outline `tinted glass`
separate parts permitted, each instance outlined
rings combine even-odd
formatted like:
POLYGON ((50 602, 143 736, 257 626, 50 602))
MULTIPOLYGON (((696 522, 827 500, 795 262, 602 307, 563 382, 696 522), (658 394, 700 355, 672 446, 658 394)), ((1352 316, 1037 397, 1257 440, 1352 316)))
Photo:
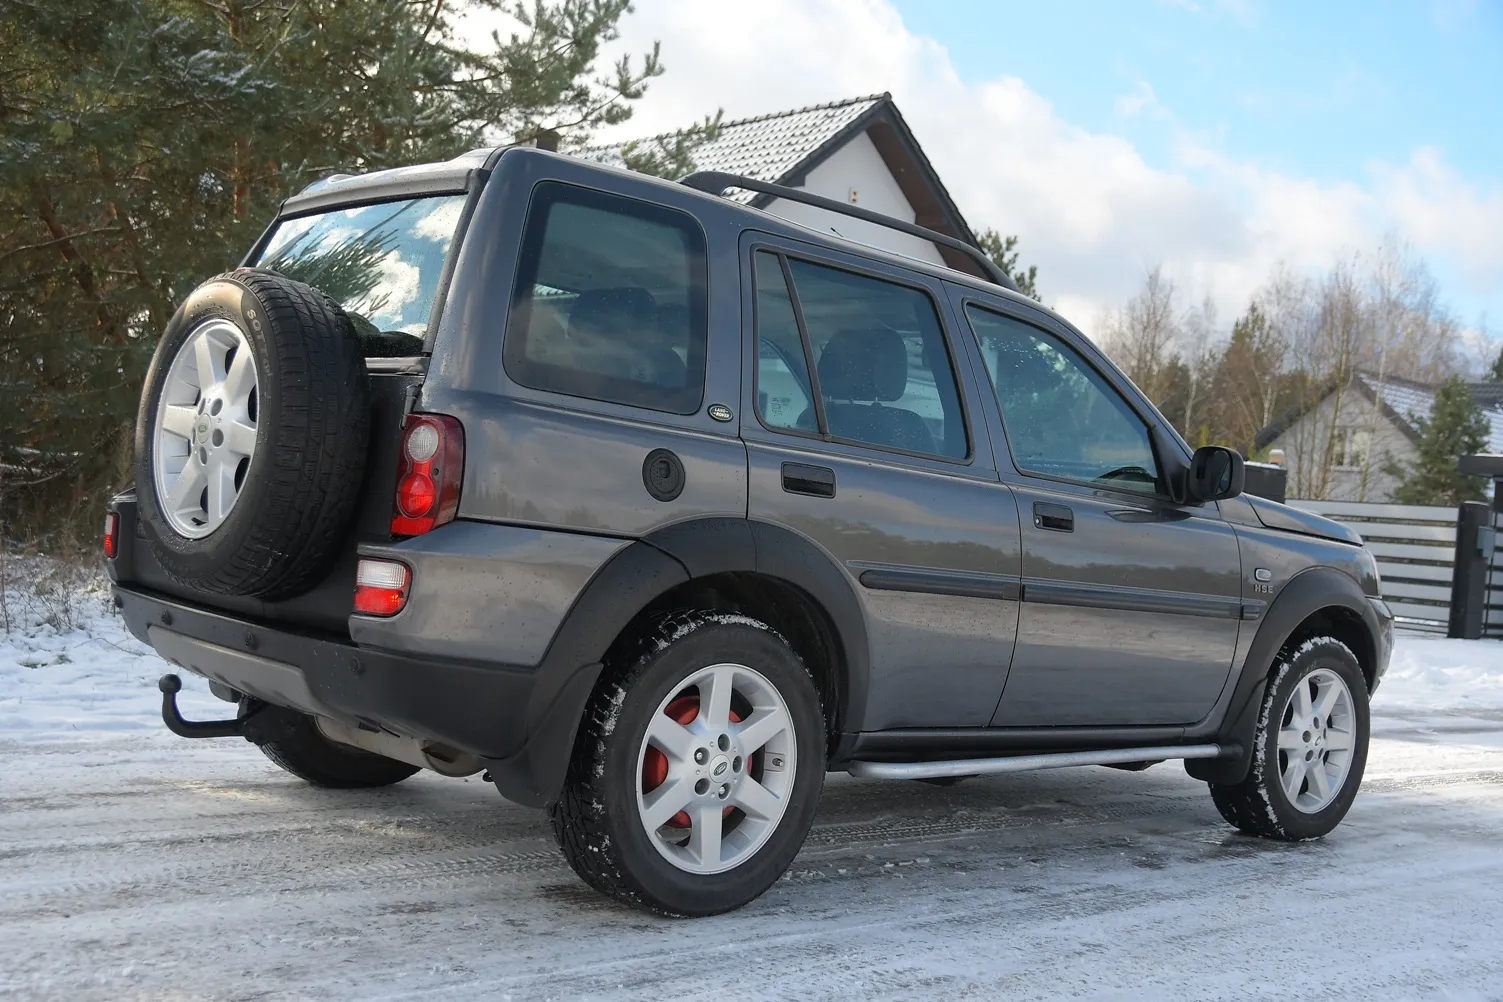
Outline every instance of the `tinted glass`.
POLYGON ((703 233, 691 217, 668 208, 548 181, 538 185, 530 207, 504 348, 506 371, 517 382, 534 388, 676 413, 693 413, 703 395, 706 335, 705 250, 703 233))
MULTIPOLYGON (((928 295, 917 289, 789 258, 789 264, 816 364, 816 372, 829 433, 839 438, 902 451, 960 459, 968 456, 968 441, 954 373, 934 305, 928 295)), ((808 418, 800 417, 800 427, 813 427, 808 418)))
POLYGON ((816 429, 816 418, 811 406, 810 382, 807 362, 781 264, 776 256, 767 252, 757 252, 754 257, 758 351, 757 394, 758 412, 764 423, 770 427, 816 429))
MULTIPOLYGON (((454 195, 382 203, 300 217, 279 223, 257 264, 319 289, 340 303, 366 334, 378 331, 407 336, 407 348, 419 351, 440 281, 444 262, 462 213, 465 195, 454 195)), ((389 339, 400 347, 403 338, 389 339)))
POLYGON ((1156 491, 1158 475, 1147 428, 1115 390, 1072 350, 1054 337, 1033 326, 973 306, 966 309, 995 388, 1014 461, 1019 470, 1148 493, 1156 491))

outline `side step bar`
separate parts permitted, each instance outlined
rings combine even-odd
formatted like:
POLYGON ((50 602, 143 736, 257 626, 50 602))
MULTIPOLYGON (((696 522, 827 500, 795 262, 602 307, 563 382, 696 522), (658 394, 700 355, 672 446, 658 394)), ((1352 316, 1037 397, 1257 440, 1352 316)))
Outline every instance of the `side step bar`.
POLYGON ((924 779, 997 774, 1089 765, 1112 765, 1144 761, 1216 758, 1229 751, 1216 744, 1147 747, 954 760, 897 763, 891 762, 856 761, 849 763, 847 770, 851 775, 863 778, 896 779, 924 779))

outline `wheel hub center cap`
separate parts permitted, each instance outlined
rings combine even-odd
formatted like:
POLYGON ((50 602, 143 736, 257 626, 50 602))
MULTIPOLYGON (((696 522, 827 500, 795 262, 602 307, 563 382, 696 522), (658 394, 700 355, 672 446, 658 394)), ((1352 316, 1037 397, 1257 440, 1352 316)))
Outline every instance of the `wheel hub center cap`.
POLYGON ((719 755, 710 764, 710 775, 713 780, 719 782, 723 782, 728 778, 731 771, 730 759, 724 755, 719 755))

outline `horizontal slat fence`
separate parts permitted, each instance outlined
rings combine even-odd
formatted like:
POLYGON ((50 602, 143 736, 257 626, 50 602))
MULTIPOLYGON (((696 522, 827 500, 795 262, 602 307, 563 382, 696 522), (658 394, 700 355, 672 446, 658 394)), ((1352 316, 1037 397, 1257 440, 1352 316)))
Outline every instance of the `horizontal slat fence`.
MULTIPOLYGON (((1290 500, 1291 506, 1349 524, 1363 539, 1378 561, 1384 599, 1394 613, 1399 626, 1412 630, 1445 633, 1448 627, 1456 533, 1457 509, 1445 506, 1421 506, 1328 501, 1290 500)), ((1496 576, 1499 587, 1490 594, 1489 621, 1495 616, 1503 629, 1503 572, 1496 576)))
POLYGON ((1487 581, 1487 600, 1484 613, 1483 635, 1487 637, 1503 638, 1503 551, 1496 546, 1497 534, 1503 527, 1503 513, 1493 513, 1493 537, 1487 542, 1492 546, 1487 581))

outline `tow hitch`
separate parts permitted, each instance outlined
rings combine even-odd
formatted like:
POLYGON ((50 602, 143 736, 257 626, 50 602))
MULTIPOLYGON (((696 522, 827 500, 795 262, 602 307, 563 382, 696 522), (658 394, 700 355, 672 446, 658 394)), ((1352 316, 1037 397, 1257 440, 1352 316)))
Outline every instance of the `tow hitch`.
POLYGON ((179 711, 176 700, 177 693, 182 689, 181 679, 175 674, 168 673, 159 678, 159 690, 163 693, 162 716, 166 727, 175 734, 187 738, 208 738, 244 736, 243 721, 239 719, 216 720, 195 722, 186 720, 179 711))

